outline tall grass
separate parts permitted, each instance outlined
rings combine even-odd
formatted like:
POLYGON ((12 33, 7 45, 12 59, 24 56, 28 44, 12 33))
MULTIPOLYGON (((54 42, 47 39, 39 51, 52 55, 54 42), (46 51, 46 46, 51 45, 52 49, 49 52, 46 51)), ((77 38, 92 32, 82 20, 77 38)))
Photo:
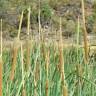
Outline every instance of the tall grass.
MULTIPOLYGON (((13 95, 20 96, 24 94, 26 94, 26 96, 38 96, 40 93, 40 82, 41 84, 41 90, 42 88, 41 94, 44 96, 66 96, 70 95, 75 96, 83 96, 81 95, 88 96, 86 95, 92 96, 92 94, 94 94, 93 96, 95 96, 96 92, 95 91, 96 87, 95 80, 95 72, 96 72, 95 68, 91 69, 90 68, 89 74, 92 70, 92 75, 91 75, 93 79, 89 79, 88 76, 86 78, 84 62, 80 61, 83 60, 84 60, 83 53, 83 48, 79 49, 79 53, 80 51, 78 58, 79 64, 77 64, 77 52, 75 49, 77 48, 73 48, 65 49, 64 47, 61 51, 61 48, 59 45, 59 49, 60 50, 56 49, 57 54, 56 52, 55 61, 54 58, 54 47, 49 45, 49 47, 48 49, 50 53, 50 55, 47 54, 49 54, 48 51, 46 51, 46 57, 45 59, 41 57, 39 57, 39 55, 38 51, 40 51, 41 52, 38 47, 39 45, 34 44, 33 47, 33 52, 31 52, 30 65, 30 72, 29 76, 28 74, 24 69, 23 63, 24 64, 27 62, 23 62, 27 59, 25 58, 24 57, 24 53, 26 56, 24 49, 23 50, 23 56, 21 51, 18 51, 18 55, 16 67, 14 83, 11 83, 11 87, 6 85, 6 82, 10 73, 10 70, 6 72, 6 66, 7 66, 9 70, 12 67, 10 66, 11 62, 11 59, 7 52, 5 53, 3 53, 4 64, 3 83, 4 84, 3 91, 4 89, 3 94, 6 94, 6 90, 7 88, 8 87, 8 91, 10 94, 10 96, 15 96, 13 95), (58 71, 57 68, 58 63, 61 63, 60 66, 63 66, 62 63, 63 62, 64 62, 64 69, 61 67, 60 68, 58 71), (41 82, 40 79, 40 69, 41 71, 41 82), (8 60, 5 60, 9 58, 9 62, 8 60), (40 65, 40 61, 41 63, 41 68, 40 65), (88 90, 91 89, 92 87, 92 90, 88 90), (75 66, 78 65, 77 67, 75 66), (15 94, 18 93, 17 95, 15 94), (22 63, 21 61, 22 59, 22 63), (80 85, 79 83, 80 81, 80 85), (45 66, 47 67, 44 67, 45 66)), ((93 58, 90 58, 89 66, 90 65, 95 65, 96 61, 94 56, 93 58)), ((47 50, 46 48, 46 47, 44 48, 47 50)))
MULTIPOLYGON (((31 42, 30 37, 29 39, 30 27, 30 13, 31 11, 29 7, 28 12, 27 31, 28 37, 25 45, 26 51, 23 47, 23 42, 20 41, 20 35, 22 23, 23 16, 23 12, 22 12, 18 33, 18 35, 13 45, 13 60, 11 61, 10 51, 8 50, 3 52, 3 55, 2 52, 2 39, 1 42, 1 57, 3 58, 4 64, 2 67, 2 60, 0 57, 0 96, 8 96, 57 96, 95 96, 96 94, 96 83, 95 85, 96 77, 95 79, 96 75, 95 76, 96 71, 95 68, 96 60, 95 56, 89 58, 88 55, 88 50, 87 33, 85 23, 84 1, 82 0, 82 13, 84 28, 84 55, 83 52, 83 48, 79 47, 79 29, 80 25, 79 18, 78 16, 78 21, 77 36, 76 49, 74 46, 69 48, 65 48, 63 39, 62 34, 62 19, 60 16, 60 21, 59 40, 58 45, 56 41, 51 43, 41 40, 41 30, 40 11, 40 0, 39 1, 39 16, 38 14, 39 22, 39 30, 38 28, 39 34, 39 39, 38 37, 39 42, 33 41, 34 43, 31 42), (26 63, 28 67, 26 72, 25 67, 26 63), (85 63, 88 63, 89 65, 88 67, 85 66, 85 63), (21 43, 21 50, 19 50, 20 45, 21 43), (13 82, 8 82, 7 80, 12 81, 15 81, 13 82), (86 69, 86 67, 88 71, 84 70, 86 69), (89 67, 90 69, 89 71, 88 69, 89 67), (10 76, 10 80, 9 80, 9 76, 10 76), (42 54, 43 52, 44 56, 42 54), (89 66, 92 65, 92 69, 91 66, 89 66), (32 47, 31 46, 32 43, 32 47)), ((1 22, 1 40, 2 38, 2 20, 1 22)))

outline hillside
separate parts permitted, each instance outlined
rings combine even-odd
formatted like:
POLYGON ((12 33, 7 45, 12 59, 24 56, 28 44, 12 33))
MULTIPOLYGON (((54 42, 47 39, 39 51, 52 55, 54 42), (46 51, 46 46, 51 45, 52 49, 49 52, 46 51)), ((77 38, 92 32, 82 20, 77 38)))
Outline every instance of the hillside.
MULTIPOLYGON (((59 25, 58 27, 59 21, 60 15, 62 18, 62 27, 63 33, 62 35, 66 38, 74 36, 76 32, 77 20, 79 15, 80 21, 80 25, 81 35, 82 33, 82 16, 81 1, 79 0, 41 0, 40 4, 41 14, 41 23, 43 30, 44 28, 44 33, 47 29, 47 33, 45 33, 45 37, 49 37, 49 38, 55 34, 56 32, 58 35, 59 25)), ((0 3, 1 6, 0 11, 0 18, 4 19, 3 20, 3 37, 8 40, 12 40, 13 37, 16 37, 17 31, 19 26, 20 16, 23 9, 24 11, 24 15, 23 22, 22 26, 21 39, 25 39, 26 37, 27 18, 27 16, 28 11, 27 10, 30 5, 31 9, 31 27, 30 34, 33 35, 37 36, 38 34, 38 18, 39 2, 34 0, 15 0, 17 1, 11 0, 5 0, 7 1, 1 0, 0 3)), ((87 32, 92 34, 96 32, 95 28, 96 22, 96 6, 95 8, 96 3, 91 0, 85 0, 85 8, 86 22, 87 32)), ((51 37, 53 38, 55 37, 51 37)))

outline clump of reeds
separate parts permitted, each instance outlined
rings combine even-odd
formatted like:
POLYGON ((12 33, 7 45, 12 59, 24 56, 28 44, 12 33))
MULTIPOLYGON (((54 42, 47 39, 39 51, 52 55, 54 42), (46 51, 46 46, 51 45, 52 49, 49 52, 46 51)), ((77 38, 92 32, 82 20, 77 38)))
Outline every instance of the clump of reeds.
POLYGON ((13 43, 14 43, 13 46, 13 50, 12 54, 13 58, 12 56, 13 60, 12 58, 12 64, 10 76, 10 80, 13 81, 15 73, 16 65, 18 52, 19 45, 20 41, 19 42, 21 29, 23 16, 23 12, 22 10, 22 15, 21 15, 19 27, 18 34, 17 38, 15 39, 13 43))
POLYGON ((88 63, 88 47, 87 34, 86 24, 85 15, 85 11, 84 0, 80 0, 82 1, 82 12, 83 24, 84 28, 83 26, 84 34, 84 48, 85 54, 84 52, 85 57, 84 55, 85 64, 88 63))
POLYGON ((0 62, 0 96, 4 95, 2 93, 3 81, 3 68, 2 55, 2 18, 1 21, 1 49, 0 62))

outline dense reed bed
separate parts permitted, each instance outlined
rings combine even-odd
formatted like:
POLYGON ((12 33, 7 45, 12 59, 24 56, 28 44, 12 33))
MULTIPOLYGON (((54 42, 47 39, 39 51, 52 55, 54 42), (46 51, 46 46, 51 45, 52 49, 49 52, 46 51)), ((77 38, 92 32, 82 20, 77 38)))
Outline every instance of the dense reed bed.
MULTIPOLYGON (((40 22, 40 9, 39 10, 39 14, 38 18, 39 22, 39 28, 38 26, 39 35, 38 42, 34 40, 30 39, 30 6, 28 9, 28 13, 27 32, 27 36, 26 43, 22 42, 20 40, 20 35, 22 24, 23 17, 23 13, 22 11, 20 22, 18 33, 18 34, 15 40, 14 38, 13 48, 8 50, 4 50, 2 53, 2 19, 1 22, 1 45, 0 66, 0 96, 95 96, 96 94, 96 73, 95 75, 96 71, 95 69, 96 65, 96 55, 95 51, 90 56, 90 51, 87 49, 89 48, 87 40, 87 35, 85 22, 84 1, 82 0, 82 13, 84 28, 84 49, 83 47, 79 47, 80 25, 79 17, 78 15, 77 26, 77 34, 76 47, 72 46, 67 48, 65 48, 64 42, 62 36, 62 17, 60 17, 60 20, 59 41, 52 41, 50 44, 50 40, 46 41, 45 41, 43 36, 42 34, 42 30, 40 22), (3 65, 2 63, 3 60, 3 65)), ((39 8, 40 8, 40 4, 39 3, 39 8)))
POLYGON ((31 54, 30 63, 30 70, 28 71, 27 72, 24 66, 26 65, 26 62, 23 62, 26 60, 25 51, 19 48, 18 54, 16 62, 17 62, 15 69, 14 80, 13 82, 8 82, 10 73, 11 65, 11 59, 10 52, 7 51, 3 53, 3 62, 4 60, 3 69, 3 96, 26 96, 38 96, 40 93, 40 81, 41 83, 41 89, 42 87, 41 94, 43 96, 69 96, 94 96, 96 95, 96 91, 95 76, 95 71, 96 73, 95 66, 96 61, 95 57, 90 58, 87 68, 88 71, 86 73, 86 66, 84 62, 84 57, 83 50, 82 48, 78 49, 78 54, 79 56, 77 61, 77 53, 76 48, 73 47, 68 49, 63 49, 63 51, 62 53, 58 50, 54 50, 56 51, 56 54, 54 58, 54 52, 53 47, 55 45, 51 45, 48 47, 49 46, 45 44, 45 48, 49 48, 47 49, 46 50, 46 54, 45 59, 41 54, 41 57, 38 57, 38 51, 42 52, 37 48, 39 47, 37 42, 34 42, 33 47, 33 51, 29 54, 31 54), (62 69, 58 69, 58 64, 60 64, 62 62, 58 59, 62 56, 58 54, 62 54, 63 54, 64 58, 64 72, 65 76, 64 78, 62 72, 59 71, 62 69), (40 70, 43 70, 41 72, 41 82, 40 79, 40 70), (41 68, 43 69, 40 69, 40 62, 42 62, 41 64, 41 68), (79 62, 79 64, 75 63, 78 62, 79 62), (62 79, 61 77, 62 74, 62 79), (23 94, 25 95, 22 95, 23 94))

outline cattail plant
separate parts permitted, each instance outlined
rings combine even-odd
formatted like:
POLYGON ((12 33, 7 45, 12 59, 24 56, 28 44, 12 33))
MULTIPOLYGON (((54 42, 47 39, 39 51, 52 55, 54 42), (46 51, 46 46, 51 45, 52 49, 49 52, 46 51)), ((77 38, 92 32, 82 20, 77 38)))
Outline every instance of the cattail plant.
MULTIPOLYGON (((63 52, 63 48, 62 35, 62 30, 61 26, 62 28, 61 18, 60 16, 60 34, 59 47, 59 58, 60 64, 59 62, 60 66, 59 64, 60 72, 62 75, 60 75, 64 77, 64 61, 63 52)), ((63 79, 64 81, 64 78, 63 79)))
POLYGON ((27 71, 30 67, 30 57, 31 47, 31 43, 29 39, 31 38, 29 38, 30 28, 30 18, 31 10, 29 6, 28 11, 28 16, 27 29, 27 34, 28 36, 26 42, 26 69, 27 71))
POLYGON ((11 69, 10 80, 13 81, 15 73, 16 65, 18 52, 18 47, 14 45, 17 44, 18 46, 17 40, 13 41, 16 43, 13 45, 13 50, 12 54, 13 52, 12 57, 13 55, 12 65, 11 69))
POLYGON ((21 16, 19 28, 18 32, 18 36, 17 37, 14 41, 13 48, 13 53, 12 51, 13 55, 12 53, 13 57, 12 64, 10 76, 10 80, 13 81, 15 73, 16 66, 17 60, 18 51, 19 45, 19 41, 21 29, 23 16, 23 12, 22 10, 22 15, 21 16))
MULTIPOLYGON (((38 25, 39 29, 38 27, 39 31, 39 47, 38 45, 39 51, 39 59, 41 55, 40 51, 41 45, 40 46, 41 40, 41 0, 38 1, 39 5, 38 3, 39 7, 38 14, 38 19, 39 21, 38 23, 39 27, 38 25)), ((41 88, 42 90, 41 81, 42 77, 41 79, 42 75, 42 72, 41 63, 40 61, 39 71, 40 69, 39 76, 40 74, 39 78, 40 76, 39 80, 40 78, 39 88, 40 92, 39 90, 40 94, 39 92, 40 96, 42 96, 42 92, 41 88)))
POLYGON ((25 80, 24 76, 25 78, 24 73, 24 65, 23 58, 24 60, 23 53, 22 42, 21 44, 21 58, 22 70, 22 83, 23 81, 22 86, 22 96, 26 96, 25 83, 25 81, 24 78, 25 80))
POLYGON ((76 44, 76 51, 77 51, 77 64, 76 63, 77 81, 78 81, 77 87, 78 91, 80 91, 81 92, 81 86, 82 86, 82 82, 84 82, 82 81, 82 78, 80 78, 81 77, 83 76, 82 65, 81 64, 79 64, 79 33, 80 33, 80 19, 78 15, 78 20, 77 20, 77 39, 76 42, 77 44, 76 44), (79 76, 81 76, 79 77, 79 76), (79 77, 79 78, 78 78, 79 77))
POLYGON ((1 49, 0 62, 0 96, 4 95, 2 93, 3 80, 3 69, 2 56, 2 18, 1 21, 1 49))
POLYGON ((39 27, 39 41, 41 37, 41 0, 39 0, 39 8, 38 13, 38 17, 39 23, 38 21, 39 25, 38 23, 39 27))
POLYGON ((26 40, 26 72, 30 67, 30 62, 31 64, 30 59, 31 53, 30 55, 31 49, 31 44, 30 40, 26 40))
POLYGON ((78 15, 77 26, 77 37, 76 44, 77 42, 76 46, 77 54, 77 63, 79 63, 78 59, 79 61, 79 59, 78 55, 79 56, 78 52, 79 46, 79 38, 80 34, 79 36, 80 30, 80 19, 78 15))
POLYGON ((45 92, 46 96, 48 96, 48 89, 49 85, 48 82, 49 84, 48 80, 49 82, 48 78, 49 68, 49 60, 50 62, 49 57, 49 49, 48 52, 46 54, 46 81, 45 92))
POLYGON ((84 34, 84 48, 85 54, 84 52, 85 57, 84 55, 85 64, 88 63, 88 48, 87 35, 86 23, 85 16, 85 11, 84 0, 80 0, 82 1, 82 12, 83 24, 84 28, 83 26, 84 34))
POLYGON ((65 78, 64 69, 64 62, 63 51, 63 47, 62 34, 62 27, 61 16, 60 19, 60 34, 59 47, 59 67, 60 73, 61 79, 60 77, 61 81, 61 86, 62 90, 61 88, 62 92, 62 96, 68 96, 68 92, 67 89, 65 82, 65 78))

